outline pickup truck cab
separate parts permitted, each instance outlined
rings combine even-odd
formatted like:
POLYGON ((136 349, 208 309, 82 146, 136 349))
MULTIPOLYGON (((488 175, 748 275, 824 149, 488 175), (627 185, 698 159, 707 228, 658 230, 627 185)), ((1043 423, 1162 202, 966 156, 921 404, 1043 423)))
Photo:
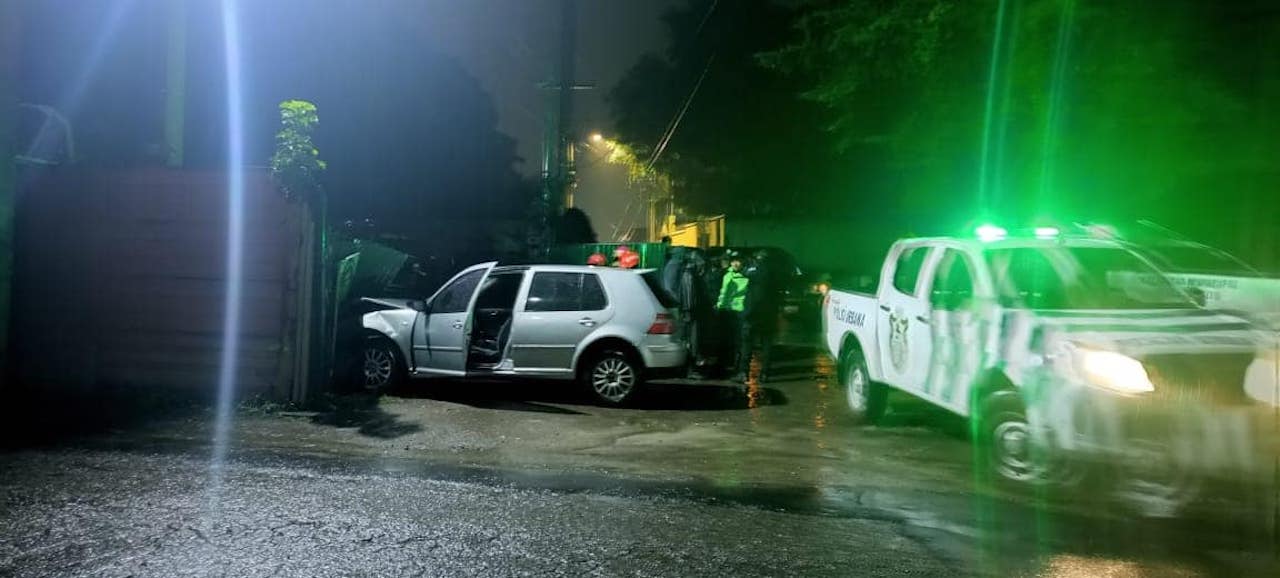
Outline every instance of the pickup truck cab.
POLYGON ((503 266, 485 262, 458 273, 425 301, 365 300, 383 306, 362 316, 365 335, 358 358, 358 384, 377 392, 406 378, 448 377, 461 378, 531 377, 581 381, 602 403, 616 405, 625 403, 637 393, 646 379, 684 373, 687 354, 674 313, 675 301, 661 289, 654 273, 601 267, 557 265, 503 266))
POLYGON ((1200 296, 1206 307, 1211 309, 1236 311, 1280 329, 1280 279, 1267 276, 1250 265, 1223 251, 1207 245, 1185 240, 1165 240, 1158 242, 1147 242, 1134 245, 1137 251, 1150 259, 1173 284, 1200 296))
POLYGON ((924 238, 899 241, 888 253, 875 294, 830 290, 823 309, 826 347, 836 359, 850 413, 860 421, 874 423, 886 410, 889 388, 905 392, 968 419, 983 460, 999 478, 1021 483, 1053 480, 1061 462, 1163 463, 1180 478, 1161 485, 1173 497, 1187 497, 1186 473, 1267 475, 1277 446, 1270 432, 1279 398, 1275 338, 1239 316, 1207 310, 1157 272, 1148 259, 1116 240, 1054 236, 1050 238, 924 238))

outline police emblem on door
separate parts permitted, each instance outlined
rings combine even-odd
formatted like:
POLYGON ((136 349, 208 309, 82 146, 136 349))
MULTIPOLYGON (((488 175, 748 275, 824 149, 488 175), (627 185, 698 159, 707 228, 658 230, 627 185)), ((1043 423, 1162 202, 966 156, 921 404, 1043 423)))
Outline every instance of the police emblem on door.
POLYGON ((901 317, 896 314, 891 314, 889 320, 891 331, 889 342, 890 356, 891 362, 895 370, 900 373, 904 371, 907 364, 908 352, 907 333, 909 321, 907 317, 901 317))

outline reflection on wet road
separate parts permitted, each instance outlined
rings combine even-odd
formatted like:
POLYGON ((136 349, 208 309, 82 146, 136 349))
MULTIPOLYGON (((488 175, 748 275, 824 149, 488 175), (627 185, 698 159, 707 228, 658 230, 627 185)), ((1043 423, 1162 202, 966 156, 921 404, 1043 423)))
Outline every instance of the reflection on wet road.
POLYGON ((851 426, 832 361, 811 347, 787 347, 769 383, 661 382, 631 409, 591 406, 572 388, 540 383, 422 383, 385 398, 335 397, 327 411, 272 414, 241 413, 233 439, 224 520, 204 529, 185 521, 186 495, 198 493, 210 424, 206 418, 156 423, 147 428, 74 442, 68 447, 1 455, 0 491, 7 506, 0 520, 0 573, 164 574, 195 570, 210 556, 222 561, 213 573, 307 575, 326 572, 303 559, 376 574, 547 574, 756 575, 898 575, 902 573, 1053 576, 1277 575, 1271 508, 1216 502, 1206 515, 1166 520, 1143 520, 1112 505, 1053 490, 1014 492, 984 484, 975 473, 963 423, 922 403, 896 398, 883 426, 851 426), (39 550, 40 536, 53 536, 51 549, 39 550), (258 554, 230 556, 246 547, 258 554))

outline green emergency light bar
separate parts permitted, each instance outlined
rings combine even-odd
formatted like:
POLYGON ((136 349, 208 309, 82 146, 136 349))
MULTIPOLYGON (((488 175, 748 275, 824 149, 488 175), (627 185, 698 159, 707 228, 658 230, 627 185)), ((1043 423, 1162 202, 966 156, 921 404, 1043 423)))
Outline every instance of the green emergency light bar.
POLYGON ((1003 228, 989 224, 985 224, 978 227, 975 231, 977 238, 983 242, 990 242, 1004 239, 1007 235, 1007 231, 1003 228))
POLYGON ((1053 239, 1059 237, 1061 231, 1056 227, 1036 227, 1033 232, 1038 239, 1053 239))
MULTIPOLYGON (((1073 223, 1069 230, 1075 231, 1079 234, 1096 239, 1109 240, 1118 240, 1122 237, 1116 228, 1112 225, 1093 223, 1073 223)), ((982 242, 992 242, 1009 238, 1010 234, 1007 229, 990 223, 984 223, 974 230, 975 237, 982 242)), ((1064 230, 1058 226, 1048 225, 1042 225, 1029 229, 1023 229, 1016 233, 1017 237, 1034 235, 1035 239, 1048 240, 1063 238, 1064 230)))

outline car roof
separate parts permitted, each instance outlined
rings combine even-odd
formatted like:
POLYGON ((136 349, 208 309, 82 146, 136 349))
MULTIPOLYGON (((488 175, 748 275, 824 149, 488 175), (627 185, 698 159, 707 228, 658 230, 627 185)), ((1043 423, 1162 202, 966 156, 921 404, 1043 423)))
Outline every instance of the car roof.
POLYGON ((942 245, 961 246, 981 251, 1009 249, 1019 249, 1036 248, 1047 249, 1063 247, 1072 248, 1111 248, 1129 250, 1128 246, 1120 241, 1109 239, 1101 239, 1093 237, 1066 235, 1052 238, 1012 237, 989 241, 966 237, 933 237, 904 239, 902 243, 912 245, 942 245))
POLYGON ((643 273, 652 269, 639 270, 635 269, 622 269, 614 267, 606 267, 582 265, 556 264, 541 264, 537 265, 506 265, 494 267, 492 273, 503 273, 529 271, 540 272, 571 272, 592 273, 610 275, 627 273, 628 274, 636 274, 643 273))

